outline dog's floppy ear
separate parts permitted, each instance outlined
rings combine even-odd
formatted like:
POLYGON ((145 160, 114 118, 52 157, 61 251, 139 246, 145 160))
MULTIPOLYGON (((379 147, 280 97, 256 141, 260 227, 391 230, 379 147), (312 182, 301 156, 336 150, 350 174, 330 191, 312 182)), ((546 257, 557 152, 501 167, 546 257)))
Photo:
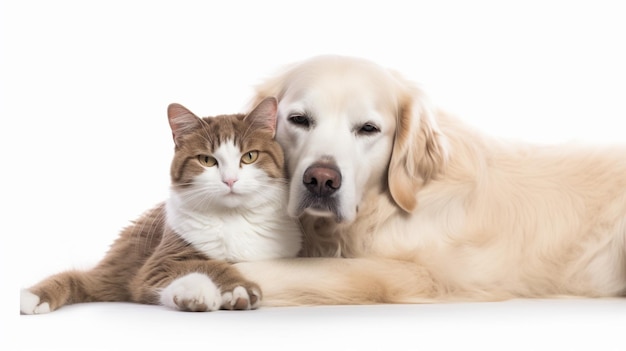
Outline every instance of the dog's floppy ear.
POLYGON ((391 195, 397 205, 405 211, 411 213, 417 206, 417 193, 420 188, 443 171, 447 158, 447 146, 446 139, 439 130, 433 112, 421 91, 407 82, 401 81, 401 92, 398 98, 397 125, 388 173, 388 184, 391 195))

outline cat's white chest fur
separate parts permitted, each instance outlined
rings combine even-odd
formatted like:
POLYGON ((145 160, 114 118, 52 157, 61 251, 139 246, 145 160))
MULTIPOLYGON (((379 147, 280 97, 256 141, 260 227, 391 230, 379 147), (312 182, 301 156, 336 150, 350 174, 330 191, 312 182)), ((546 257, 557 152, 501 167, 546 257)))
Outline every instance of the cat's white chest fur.
POLYGON ((219 259, 234 262, 260 260, 289 257, 295 257, 299 252, 301 245, 301 236, 299 226, 295 220, 287 216, 283 205, 274 205, 257 206, 250 208, 241 207, 228 210, 210 211, 193 209, 186 206, 177 193, 173 192, 166 204, 167 222, 170 227, 186 241, 212 259, 219 259))

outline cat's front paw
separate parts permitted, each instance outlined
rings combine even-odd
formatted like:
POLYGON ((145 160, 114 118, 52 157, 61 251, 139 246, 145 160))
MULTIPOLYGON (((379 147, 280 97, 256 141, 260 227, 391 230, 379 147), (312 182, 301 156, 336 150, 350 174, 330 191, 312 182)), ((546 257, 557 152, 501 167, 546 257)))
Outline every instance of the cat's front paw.
POLYGON ((246 310, 255 309, 259 307, 262 297, 260 288, 255 283, 247 282, 242 282, 241 285, 238 285, 231 289, 223 289, 225 290, 222 294, 222 309, 231 310, 246 310))
POLYGON ((160 302, 165 306, 184 311, 200 312, 213 311, 219 309, 222 304, 222 295, 219 289, 207 275, 199 273, 191 273, 174 280, 160 292, 160 302))
POLYGON ((27 314, 29 315, 34 314, 38 314, 49 313, 51 310, 49 304, 46 302, 41 302, 39 295, 34 294, 27 290, 23 289, 20 296, 20 310, 21 314, 27 314))

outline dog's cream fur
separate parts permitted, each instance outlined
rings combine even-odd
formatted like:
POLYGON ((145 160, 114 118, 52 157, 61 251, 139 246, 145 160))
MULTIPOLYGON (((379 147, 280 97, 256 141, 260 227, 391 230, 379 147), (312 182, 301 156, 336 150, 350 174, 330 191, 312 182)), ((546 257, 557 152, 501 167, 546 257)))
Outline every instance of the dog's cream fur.
POLYGON ((463 300, 496 300, 519 297, 589 296, 623 296, 626 292, 626 151, 625 147, 536 146, 504 141, 484 135, 430 106, 423 92, 397 74, 364 60, 346 57, 323 56, 296 64, 259 86, 255 102, 270 95, 279 98, 277 137, 285 149, 291 181, 289 209, 291 215, 300 215, 306 235, 303 254, 311 258, 237 264, 247 277, 261 284, 265 305, 398 303, 463 300), (341 172, 342 185, 335 195, 337 210, 324 211, 302 208, 301 199, 306 190, 302 183, 303 171, 321 158, 332 160, 341 172), (362 134, 358 130, 366 123, 375 125, 379 132, 362 134), (310 126, 296 125, 290 118, 297 115, 308 118, 310 126))

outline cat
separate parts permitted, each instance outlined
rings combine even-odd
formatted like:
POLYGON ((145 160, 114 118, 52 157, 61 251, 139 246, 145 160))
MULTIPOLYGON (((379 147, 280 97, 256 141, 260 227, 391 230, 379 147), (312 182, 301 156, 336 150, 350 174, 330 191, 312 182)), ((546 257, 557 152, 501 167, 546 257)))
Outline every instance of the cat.
POLYGON ((283 151, 275 140, 277 103, 275 97, 261 101, 248 115, 238 114, 199 118, 180 104, 168 105, 168 118, 175 145, 171 169, 170 195, 168 199, 145 213, 122 232, 103 259, 93 269, 85 271, 71 270, 54 275, 21 292, 21 314, 37 314, 51 312, 67 304, 100 301, 126 301, 147 304, 158 304, 183 311, 213 311, 219 309, 245 310, 259 308, 262 296, 260 287, 242 276, 232 264, 236 262, 297 256, 301 246, 301 230, 297 220, 287 216, 286 207, 288 193, 283 151))

